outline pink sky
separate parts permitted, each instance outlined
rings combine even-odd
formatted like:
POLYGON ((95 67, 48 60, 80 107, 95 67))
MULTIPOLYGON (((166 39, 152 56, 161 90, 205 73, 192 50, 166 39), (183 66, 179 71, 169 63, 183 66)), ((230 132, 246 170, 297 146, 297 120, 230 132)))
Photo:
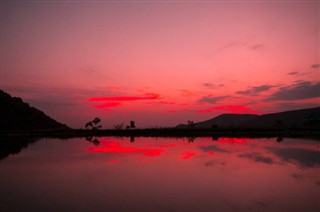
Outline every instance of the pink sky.
POLYGON ((175 126, 188 120, 200 121, 208 119, 223 113, 265 113, 319 106, 320 102, 320 39, 320 3, 315 1, 281 1, 277 2, 239 1, 226 2, 218 1, 174 1, 170 2, 160 1, 124 1, 120 2, 94 1, 22 1, 1 1, 1 89, 11 94, 22 98, 33 106, 43 111, 55 119, 72 127, 83 127, 86 122, 98 116, 102 119, 103 127, 109 128, 122 122, 128 125, 130 120, 135 120, 137 127, 175 126))

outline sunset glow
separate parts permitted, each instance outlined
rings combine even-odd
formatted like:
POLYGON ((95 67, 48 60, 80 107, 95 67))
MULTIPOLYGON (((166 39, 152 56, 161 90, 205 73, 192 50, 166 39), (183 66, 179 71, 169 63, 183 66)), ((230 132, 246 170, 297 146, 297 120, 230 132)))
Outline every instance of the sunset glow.
MULTIPOLYGON (((111 128, 116 124, 124 123, 126 126, 133 119, 138 128, 174 126, 192 120, 196 122, 206 120, 224 113, 250 113, 261 114, 296 109, 315 107, 320 106, 320 1, 140 1, 26 1, 1 1, 1 78, 0 88, 14 96, 18 96, 31 105, 43 111, 55 119, 72 127, 84 127, 85 123, 98 116, 101 120, 103 128, 111 128)), ((143 154, 162 154, 156 150, 142 150, 113 147, 112 151, 125 153, 139 151, 143 154)), ((97 152, 111 151, 98 146, 90 150, 97 152)))

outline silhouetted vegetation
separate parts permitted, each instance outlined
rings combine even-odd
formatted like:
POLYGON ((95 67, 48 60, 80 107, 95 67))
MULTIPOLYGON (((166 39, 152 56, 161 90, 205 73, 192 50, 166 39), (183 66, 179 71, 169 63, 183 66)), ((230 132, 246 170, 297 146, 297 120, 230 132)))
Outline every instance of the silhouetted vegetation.
POLYGON ((130 125, 128 125, 127 124, 126 129, 132 129, 136 128, 135 123, 134 121, 130 121, 130 125))
POLYGON ((192 128, 195 127, 195 123, 193 121, 189 120, 188 119, 187 126, 188 128, 192 128))
POLYGON ((122 122, 121 124, 117 124, 113 125, 114 129, 119 130, 120 130, 124 129, 124 125, 122 122))
POLYGON ((85 126, 85 128, 93 129, 94 130, 100 129, 103 127, 100 125, 98 125, 101 120, 101 119, 96 117, 95 119, 91 121, 86 123, 85 126))

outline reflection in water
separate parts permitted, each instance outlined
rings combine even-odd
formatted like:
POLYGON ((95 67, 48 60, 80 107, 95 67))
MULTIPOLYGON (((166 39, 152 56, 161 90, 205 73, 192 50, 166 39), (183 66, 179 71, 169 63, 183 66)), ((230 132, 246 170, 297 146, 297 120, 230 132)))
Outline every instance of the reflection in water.
POLYGON ((86 136, 85 139, 90 142, 91 142, 95 145, 98 146, 100 143, 99 139, 92 136, 86 136))
POLYGON ((283 137, 279 137, 275 140, 280 143, 281 142, 284 140, 283 137))
POLYGON ((89 148, 90 153, 91 152, 100 153, 111 153, 115 154, 122 153, 120 154, 126 153, 124 154, 131 153, 136 153, 140 154, 141 153, 147 156, 153 157, 158 156, 163 152, 164 152, 164 150, 159 148, 147 148, 129 147, 123 147, 120 143, 114 142, 110 142, 103 144, 106 146, 100 147, 93 147, 89 148))
POLYGON ((189 151, 187 152, 183 152, 181 158, 182 160, 186 160, 191 158, 197 154, 194 152, 189 151))
POLYGON ((306 168, 307 167, 314 167, 320 165, 320 157, 319 150, 314 150, 299 148, 282 148, 268 147, 267 149, 269 150, 285 161, 288 162, 295 162, 299 164, 299 166, 306 168))
POLYGON ((187 139, 128 137, 124 139, 111 137, 99 137, 82 139, 77 138, 64 141, 57 139, 42 139, 28 146, 30 142, 22 141, 19 148, 7 148, 15 151, 5 151, 1 147, 1 156, 7 158, 0 163, 0 196, 1 200, 0 211, 319 211, 320 181, 320 162, 319 157, 320 151, 319 142, 300 139, 287 139, 279 144, 276 139, 222 138, 213 141, 212 138, 197 138, 193 143, 187 139), (9 154, 17 151, 21 153, 6 157, 9 154), (25 146, 29 147, 20 151, 25 146))
POLYGON ((12 154, 16 154, 20 153, 21 150, 28 147, 30 144, 34 143, 38 140, 37 138, 25 137, 1 137, 0 140, 1 140, 0 145, 0 160, 2 160, 6 158, 10 155, 12 154))
POLYGON ((247 158, 252 160, 256 162, 264 163, 268 164, 272 164, 273 162, 272 158, 268 157, 266 157, 260 154, 261 153, 254 152, 252 153, 247 153, 238 155, 238 157, 243 158, 247 158))
POLYGON ((190 143, 195 141, 196 137, 187 137, 188 142, 190 143))

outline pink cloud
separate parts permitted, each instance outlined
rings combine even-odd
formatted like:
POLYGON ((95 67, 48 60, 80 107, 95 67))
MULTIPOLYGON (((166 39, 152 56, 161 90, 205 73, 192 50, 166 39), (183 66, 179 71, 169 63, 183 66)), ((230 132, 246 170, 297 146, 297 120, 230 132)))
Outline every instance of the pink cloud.
POLYGON ((181 159, 184 160, 186 160, 191 158, 197 154, 194 152, 185 152, 183 153, 182 154, 181 159))
POLYGON ((180 90, 181 94, 180 92, 181 96, 191 97, 194 96, 198 96, 196 94, 188 90, 180 90))
POLYGON ((148 93, 144 95, 146 96, 115 96, 97 97, 93 97, 88 99, 89 102, 93 102, 108 101, 132 101, 145 100, 149 100, 160 99, 160 95, 155 93, 148 93))
POLYGON ((94 105, 93 107, 101 109, 106 109, 114 107, 120 106, 121 104, 117 102, 108 102, 106 103, 101 104, 97 105, 94 105))
POLYGON ((167 104, 172 105, 177 104, 175 102, 161 101, 160 101, 157 103, 163 104, 167 104))

